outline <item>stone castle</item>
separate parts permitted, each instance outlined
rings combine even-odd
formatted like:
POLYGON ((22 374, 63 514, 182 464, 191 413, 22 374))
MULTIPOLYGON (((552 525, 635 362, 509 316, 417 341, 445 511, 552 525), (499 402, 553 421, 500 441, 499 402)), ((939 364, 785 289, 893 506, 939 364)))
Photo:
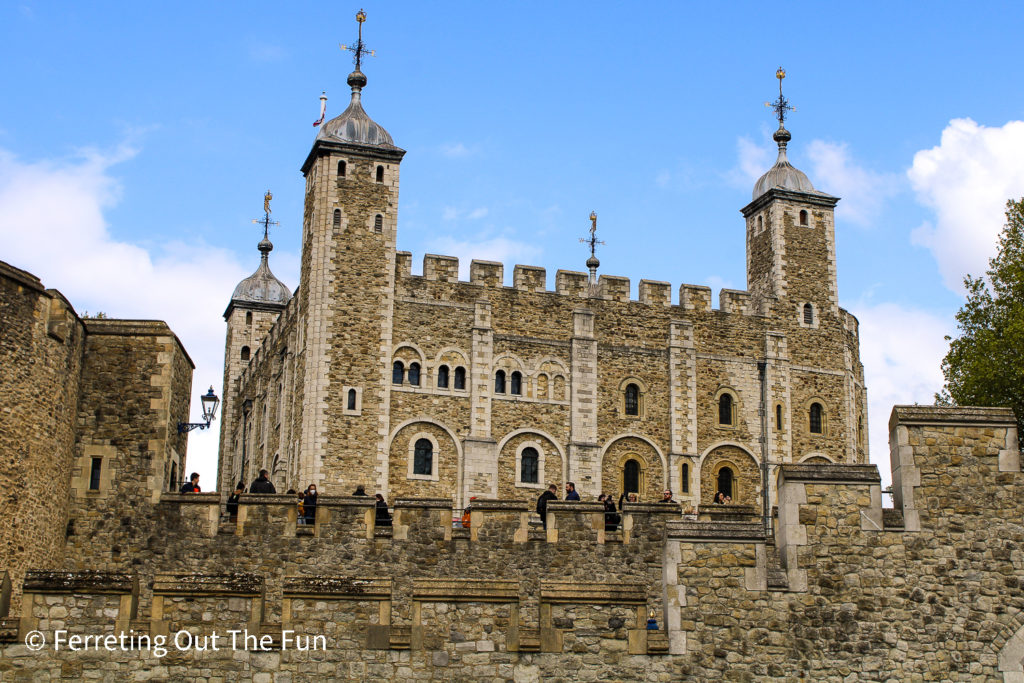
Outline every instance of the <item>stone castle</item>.
POLYGON ((779 122, 779 161, 757 182, 746 218, 748 292, 724 290, 715 309, 708 288, 682 285, 675 306, 667 283, 642 281, 635 301, 627 279, 598 274, 597 258, 586 262, 590 273, 559 271, 550 292, 542 269, 516 265, 512 287, 504 287, 502 264, 474 261, 464 283, 451 257, 426 255, 422 276, 411 276, 411 255, 396 251, 398 172, 403 153, 361 107, 366 78, 356 64, 349 109, 322 127, 302 168, 306 179, 301 280, 294 294, 269 271, 269 238, 260 243, 260 268, 237 287, 228 305, 219 493, 178 494, 188 442, 176 425, 187 420, 193 365, 174 333, 162 322, 81 318, 63 296, 28 273, 0 261, 0 663, 0 680, 396 680, 1024 680, 1024 483, 1014 416, 1009 409, 896 406, 889 421, 893 507, 883 507, 880 474, 867 460, 865 394, 855 318, 837 303, 833 210, 836 203, 785 160, 790 135, 779 122), (233 518, 223 511, 227 491, 268 468, 280 489, 318 483, 321 494, 314 525, 299 524, 293 495, 245 494, 233 518), (575 480, 585 502, 551 502, 546 530, 531 512, 541 488, 575 480), (621 525, 610 528, 594 495, 638 492, 641 502, 623 504, 621 525), (377 526, 372 499, 346 495, 359 483, 393 502, 393 526, 377 526), (452 512, 472 500, 469 528, 452 524, 452 512), (669 487, 680 505, 652 504, 669 487), (709 504, 719 491, 733 497, 730 505, 709 504))

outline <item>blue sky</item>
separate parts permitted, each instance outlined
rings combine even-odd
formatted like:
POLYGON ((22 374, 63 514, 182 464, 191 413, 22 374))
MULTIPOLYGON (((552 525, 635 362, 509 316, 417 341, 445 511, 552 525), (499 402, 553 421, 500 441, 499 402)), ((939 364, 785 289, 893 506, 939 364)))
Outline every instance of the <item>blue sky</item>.
MULTIPOLYGON (((1024 196, 1024 92, 1019 86, 1019 6, 1007 3, 789 3, 459 3, 388 2, 366 4, 365 42, 378 53, 367 61, 364 106, 408 153, 402 167, 398 248, 412 251, 415 273, 425 252, 502 261, 545 266, 550 288, 557 268, 584 270, 587 215, 598 211, 603 273, 641 279, 685 283, 744 289, 744 228, 740 215, 756 178, 774 162, 773 118, 763 103, 777 96, 776 66, 786 67, 785 92, 798 111, 789 118, 790 158, 820 189, 843 198, 836 213, 840 302, 859 317, 869 393, 872 458, 888 481, 886 420, 893 402, 928 402, 941 384, 939 365, 962 295, 959 284, 964 272, 981 273, 993 251, 1006 198, 1024 196)), ((321 90, 327 90, 329 118, 347 105, 350 58, 337 45, 354 41, 356 5, 312 3, 47 3, 0 3, 0 89, 0 259, 29 270, 69 297, 79 311, 168 320, 197 362, 193 393, 222 380, 223 311, 235 284, 258 265, 256 218, 268 187, 275 196, 272 268, 292 289, 297 283, 302 191, 301 165, 313 140, 321 90)), ((193 431, 189 464, 214 481, 216 434, 193 431)))

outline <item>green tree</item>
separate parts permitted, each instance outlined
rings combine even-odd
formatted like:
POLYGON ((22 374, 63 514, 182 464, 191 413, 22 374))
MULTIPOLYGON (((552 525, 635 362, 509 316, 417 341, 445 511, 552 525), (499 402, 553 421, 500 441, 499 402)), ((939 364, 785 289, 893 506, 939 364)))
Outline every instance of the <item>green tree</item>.
POLYGON ((1007 406, 1015 411, 1019 428, 1024 427, 1024 199, 1007 201, 1006 214, 1007 222, 1000 236, 997 255, 990 260, 986 278, 966 276, 967 300, 956 315, 960 335, 957 339, 946 338, 951 344, 942 364, 945 381, 943 391, 936 395, 936 403, 948 405, 1007 406))

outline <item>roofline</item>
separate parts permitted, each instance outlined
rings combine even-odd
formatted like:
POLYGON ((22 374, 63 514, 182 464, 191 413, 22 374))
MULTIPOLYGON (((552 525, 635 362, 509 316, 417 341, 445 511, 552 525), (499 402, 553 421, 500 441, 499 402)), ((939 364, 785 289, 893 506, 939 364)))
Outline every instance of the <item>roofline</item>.
POLYGON ((247 301, 239 299, 231 299, 223 315, 226 321, 235 307, 253 310, 263 310, 275 312, 284 311, 289 302, 278 304, 267 302, 261 302, 247 301))
POLYGON ((300 169, 303 175, 307 174, 315 159, 328 151, 341 151, 356 156, 378 159, 382 158, 399 164, 407 151, 392 145, 386 145, 374 146, 351 143, 344 143, 324 140, 317 138, 300 169))
POLYGON ((786 199, 827 208, 834 208, 841 198, 822 193, 809 193, 774 187, 769 189, 740 210, 744 217, 748 217, 752 214, 762 209, 767 204, 775 199, 786 199))
POLYGON ((171 336, 194 371, 196 367, 180 339, 165 321, 157 320, 109 318, 85 318, 83 321, 87 335, 128 336, 171 336))

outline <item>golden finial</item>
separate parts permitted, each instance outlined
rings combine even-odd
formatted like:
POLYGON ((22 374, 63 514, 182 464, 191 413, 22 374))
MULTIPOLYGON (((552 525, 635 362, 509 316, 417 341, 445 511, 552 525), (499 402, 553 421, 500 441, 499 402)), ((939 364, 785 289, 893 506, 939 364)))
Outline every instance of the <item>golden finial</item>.
POLYGON ((265 193, 264 200, 264 209, 267 214, 271 213, 270 202, 273 198, 272 194, 269 190, 265 193))
POLYGON ((595 211, 592 211, 589 217, 592 224, 591 233, 596 233, 597 215, 595 211))
POLYGON ((776 74, 776 76, 780 81, 786 77, 786 72, 781 66, 777 69, 776 74))
POLYGON ((356 18, 359 23, 363 23, 366 19, 366 15, 363 9, 361 8, 357 13, 356 18))

